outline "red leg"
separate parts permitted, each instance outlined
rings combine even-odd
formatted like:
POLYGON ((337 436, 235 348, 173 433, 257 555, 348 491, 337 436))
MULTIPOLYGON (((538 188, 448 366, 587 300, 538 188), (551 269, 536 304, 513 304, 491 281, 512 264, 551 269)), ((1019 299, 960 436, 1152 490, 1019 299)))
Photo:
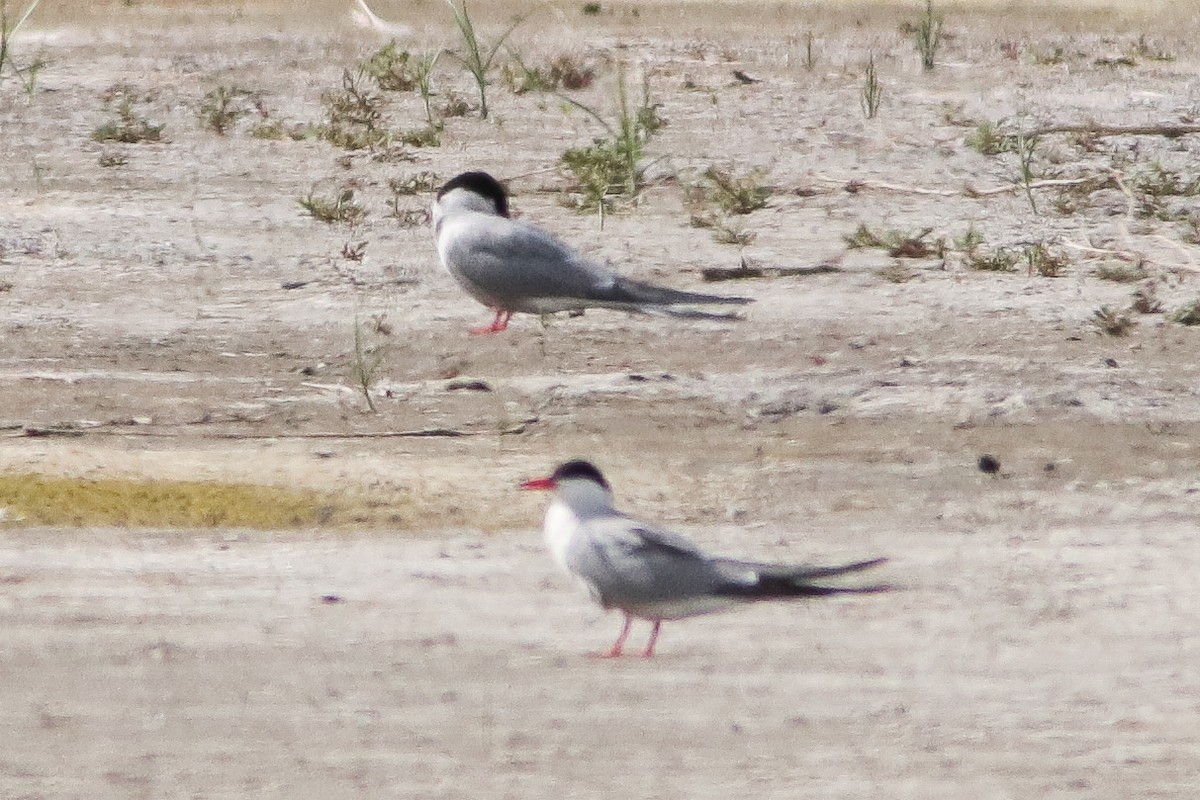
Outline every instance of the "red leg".
POLYGON ((661 620, 655 620, 653 624, 653 628, 647 645, 642 655, 645 658, 649 658, 653 656, 654 649, 659 633, 661 624, 661 620))
POLYGON ((631 630, 632 618, 629 614, 625 614, 625 621, 621 632, 617 640, 609 651, 591 654, 595 658, 616 658, 621 656, 623 652, 623 647, 627 637, 631 630))
POLYGON ((502 309, 497 309, 495 318, 490 326, 471 329, 469 332, 472 335, 487 335, 502 332, 506 329, 512 316, 512 312, 502 309))

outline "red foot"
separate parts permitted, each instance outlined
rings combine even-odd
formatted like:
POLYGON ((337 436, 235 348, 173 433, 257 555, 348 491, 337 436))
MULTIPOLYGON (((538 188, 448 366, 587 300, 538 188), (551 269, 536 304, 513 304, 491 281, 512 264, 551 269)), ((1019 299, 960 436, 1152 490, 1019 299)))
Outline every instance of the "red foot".
POLYGON ((505 331, 512 316, 512 312, 501 309, 496 311, 496 315, 490 326, 470 329, 469 333, 472 335, 489 335, 505 331))

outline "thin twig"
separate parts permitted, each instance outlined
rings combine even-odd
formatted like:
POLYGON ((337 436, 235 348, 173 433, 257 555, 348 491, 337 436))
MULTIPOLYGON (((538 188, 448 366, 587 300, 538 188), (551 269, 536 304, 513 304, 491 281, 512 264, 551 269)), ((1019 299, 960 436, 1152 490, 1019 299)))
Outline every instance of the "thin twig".
POLYGON ((1130 135, 1159 135, 1172 138, 1190 134, 1200 133, 1200 124, 1167 124, 1123 126, 1117 125, 1077 124, 1056 124, 1034 129, 1028 135, 1037 136, 1059 133, 1085 133, 1100 137, 1130 135))

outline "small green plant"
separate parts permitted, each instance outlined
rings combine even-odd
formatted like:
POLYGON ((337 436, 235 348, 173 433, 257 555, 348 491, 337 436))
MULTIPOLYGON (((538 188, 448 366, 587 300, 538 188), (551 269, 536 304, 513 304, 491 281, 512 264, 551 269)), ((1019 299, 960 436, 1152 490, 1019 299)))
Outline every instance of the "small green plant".
POLYGON ((925 14, 915 26, 914 35, 914 42, 917 52, 921 55, 922 66, 925 71, 933 70, 936 64, 936 56, 941 44, 944 15, 940 12, 935 12, 932 0, 926 0, 925 7, 925 14))
POLYGON ((703 202, 715 203, 725 214, 744 215, 766 207, 773 190, 761 182, 767 173, 761 170, 753 170, 744 175, 739 175, 732 171, 712 165, 705 170, 702 183, 692 189, 692 201, 703 202))
POLYGON ((343 70, 342 90, 323 92, 322 100, 326 108, 326 120, 318 129, 319 137, 333 145, 348 150, 381 148, 390 145, 391 137, 383 127, 384 96, 370 90, 365 84, 369 78, 361 67, 353 74, 347 69, 343 70))
POLYGON ((967 268, 976 271, 1008 273, 1015 271, 1017 262, 1021 259, 1023 253, 1005 248, 998 248, 990 252, 975 251, 966 257, 965 264, 967 268))
POLYGON ((968 259, 974 256, 984 242, 984 237, 976 228, 973 222, 970 222, 967 231, 960 237, 954 239, 953 243, 955 248, 963 253, 968 259))
POLYGON ((401 143, 414 147, 438 147, 441 143, 441 136, 443 129, 440 125, 429 125, 424 127, 418 128, 403 132, 398 138, 401 143))
POLYGON ((1034 166, 1039 141, 1037 136, 1025 133, 1023 126, 1016 138, 1016 152, 1018 157, 1019 171, 1017 181, 1023 190, 1034 214, 1039 214, 1033 190, 1033 183, 1040 177, 1034 166))
POLYGON ((0 81, 4 80, 7 69, 22 82, 27 94, 32 95, 35 89, 37 76, 46 65, 45 60, 37 59, 24 66, 18 66, 13 59, 12 43, 15 36, 39 4, 41 0, 31 0, 23 12, 15 20, 9 10, 8 0, 0 0, 0 81))
POLYGON ((1017 147, 1016 137, 1001 133, 999 128, 996 124, 989 121, 985 121, 978 124, 974 130, 964 139, 964 144, 974 150, 984 155, 997 155, 1001 153, 1015 151, 1017 147))
MULTIPOLYGON (((377 380, 385 358, 384 348, 380 345, 369 342, 365 325, 356 319, 354 330, 354 353, 350 368, 351 379, 362 394, 371 412, 378 412, 372 394, 372 389, 377 380)), ((375 323, 377 331, 379 322, 375 323)))
POLYGON ((432 102, 433 92, 431 80, 433 71, 443 51, 439 50, 424 53, 415 63, 413 69, 413 74, 417 84, 417 90, 422 99, 427 125, 432 128, 441 124, 440 120, 436 119, 432 111, 432 102))
POLYGON ((615 121, 611 122, 589 107, 565 95, 564 100, 588 114, 606 129, 608 137, 594 139, 592 144, 581 148, 571 148, 564 152, 560 160, 578 181, 582 194, 578 208, 603 210, 608 196, 614 193, 632 199, 641 188, 643 171, 640 165, 648 140, 667 123, 658 113, 658 105, 651 100, 648 76, 643 78, 642 102, 636 107, 630 105, 624 66, 617 69, 617 104, 615 121))
POLYGON ((726 220, 716 220, 712 226, 713 238, 717 243, 735 245, 742 247, 749 246, 757 237, 757 233, 748 230, 739 224, 726 220))
POLYGON ((1130 316, 1127 312, 1106 306, 1101 306, 1093 311, 1091 322, 1104 334, 1115 337, 1127 336, 1137 324, 1135 319, 1130 316))
POLYGON ((873 54, 869 58, 865 72, 864 80, 860 96, 860 104, 865 115, 869 119, 874 119, 878 114, 883 93, 883 88, 878 76, 873 54))
POLYGON ((1136 202, 1137 212, 1140 216, 1157 218, 1165 221, 1188 218, 1187 209, 1182 210, 1169 208, 1167 197, 1192 197, 1200 195, 1200 177, 1189 180, 1183 177, 1179 172, 1167 169, 1160 162, 1154 161, 1149 168, 1136 174, 1128 182, 1128 187, 1136 202))
POLYGON ((237 87, 221 85, 205 94, 198 111, 201 127, 222 136, 227 134, 234 126, 238 119, 250 112, 250 101, 254 96, 252 92, 237 87))
POLYGON ((498 37, 488 46, 481 43, 468 12, 466 0, 459 0, 460 4, 456 5, 454 0, 447 0, 464 45, 465 54, 461 55, 453 53, 448 54, 461 63, 475 82, 479 97, 479 117, 486 119, 489 113, 486 94, 487 80, 498 52, 512 33, 523 21, 525 17, 519 17, 498 37))
POLYGON ((408 51, 399 49, 396 41, 393 39, 360 63, 359 69, 374 81, 379 88, 384 91, 405 92, 415 90, 419 84, 415 69, 415 63, 409 64, 412 57, 408 51))
POLYGON ((162 131, 166 125, 153 123, 135 109, 135 105, 139 100, 136 90, 126 84, 116 84, 100 96, 105 107, 115 112, 115 118, 93 129, 92 139, 99 142, 114 141, 124 143, 152 143, 162 141, 162 131))
POLYGON ((1170 316, 1173 321, 1186 326, 1193 326, 1200 325, 1200 297, 1190 304, 1178 310, 1170 316))
POLYGON ((523 94, 531 92, 552 92, 564 89, 573 91, 588 88, 594 81, 597 72, 592 66, 578 61, 568 55, 560 55, 550 60, 546 66, 533 66, 524 62, 519 53, 513 48, 508 49, 514 63, 503 65, 503 73, 506 84, 516 94, 523 94))
POLYGON ((862 222, 852 234, 843 238, 849 249, 884 249, 891 257, 904 258, 923 258, 942 254, 945 249, 945 242, 941 238, 930 242, 925 241, 933 229, 927 228, 914 234, 894 229, 878 231, 873 230, 862 222))
POLYGON ((357 202, 353 188, 344 188, 336 196, 331 198, 316 195, 312 190, 305 196, 296 199, 298 204, 314 219, 330 224, 343 223, 353 226, 358 224, 366 218, 368 212, 357 202))
POLYGON ((1028 266, 1028 273, 1031 277, 1036 274, 1042 277, 1060 277, 1068 263, 1067 259, 1061 255, 1053 253, 1044 242, 1037 242, 1026 247, 1024 253, 1028 266))
POLYGON ((582 7, 582 13, 586 16, 598 16, 602 10, 602 5, 598 2, 585 2, 582 7))

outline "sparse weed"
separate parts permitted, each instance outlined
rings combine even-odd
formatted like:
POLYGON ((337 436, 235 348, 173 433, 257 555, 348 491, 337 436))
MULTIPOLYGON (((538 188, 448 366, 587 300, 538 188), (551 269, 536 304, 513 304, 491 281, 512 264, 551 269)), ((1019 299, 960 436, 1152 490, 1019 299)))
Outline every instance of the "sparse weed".
POLYGON ((343 69, 342 90, 323 92, 322 100, 326 108, 326 120, 318 129, 319 137, 337 147, 349 150, 386 147, 390 142, 391 136, 382 128, 384 97, 366 87, 367 74, 361 67, 354 73, 343 69))
POLYGON ((95 128, 92 133, 92 139, 99 142, 112 141, 124 143, 153 143, 162 141, 162 131, 166 125, 153 123, 135 110, 135 105, 139 100, 136 89, 126 84, 116 84, 101 95, 105 108, 114 110, 115 118, 95 128))
POLYGON ((863 85, 860 96, 860 104, 865 115, 869 119, 874 119, 878 114, 883 92, 883 87, 879 80, 873 54, 871 54, 866 66, 863 85))
POLYGON ((408 51, 399 49, 397 42, 393 39, 360 63, 359 69, 373 80, 382 91, 406 92, 416 89, 419 83, 414 63, 410 64, 412 57, 408 51))
POLYGON ((470 113, 473 109, 468 101, 455 93, 449 92, 446 101, 442 106, 439 112, 442 118, 452 118, 463 117, 470 113))
POLYGON ((1032 211, 1036 215, 1038 211, 1032 185, 1039 176, 1034 167, 1034 163, 1039 142, 1038 137, 1026 134, 1023 125, 1016 138, 1016 152, 1018 157, 1019 171, 1017 182, 1023 189, 1032 211))
POLYGON ((713 238, 717 243, 735 245, 742 247, 750 245, 757 237, 757 233, 746 229, 741 225, 726 219, 715 220, 711 226, 713 238))
POLYGON ((1048 51, 1035 51, 1033 55, 1034 63, 1041 66, 1054 66, 1064 63, 1066 59, 1066 54, 1064 46, 1056 46, 1048 51))
POLYGON ((907 282, 915 277, 915 273, 906 267, 901 262, 897 261, 879 269, 876 274, 885 281, 898 284, 907 282))
POLYGON ((350 367, 351 378, 363 396, 371 413, 377 410, 371 391, 377 379, 385 358, 383 345, 369 343, 365 324, 356 319, 354 330, 354 355, 350 367))
POLYGON ((1163 312, 1163 306, 1157 295, 1157 290, 1154 282, 1149 282, 1135 290, 1130 308, 1140 314, 1154 314, 1163 312))
POLYGON ((588 114, 607 130, 608 138, 596 138, 590 146, 566 150, 560 160, 578 181, 583 199, 576 205, 582 209, 603 208, 608 196, 613 193, 632 199, 642 186, 642 169, 639 163, 643 158, 647 141, 667 123, 658 113, 658 105, 651 100, 648 76, 644 76, 641 104, 633 108, 629 101, 625 72, 622 66, 617 72, 617 104, 615 121, 611 122, 589 107, 564 95, 565 100, 588 114))
POLYGON ((239 118, 250 112, 250 100, 254 96, 252 92, 233 86, 221 85, 205 94, 198 111, 199 120, 202 128, 223 136, 231 130, 239 118))
POLYGON ((12 42, 17 33, 39 4, 40 0, 31 0, 19 17, 15 19, 9 13, 8 0, 0 0, 0 81, 4 80, 6 70, 21 80, 27 94, 31 95, 35 92, 37 76, 48 63, 44 60, 39 58, 24 66, 18 66, 13 59, 12 42))
POLYGON ((127 156, 123 153, 103 150, 98 158, 98 162, 99 166, 107 168, 109 167, 124 166, 128 164, 129 160, 127 156))
POLYGON ((1183 241, 1189 244, 1200 245, 1200 212, 1193 211, 1182 219, 1185 224, 1185 230, 1182 235, 1183 241))
POLYGON ((438 125, 432 125, 410 130, 400 134, 399 139, 401 143, 414 147, 438 147, 441 143, 442 126, 438 125))
POLYGON ((1060 254, 1055 254, 1041 241, 1025 247, 1024 253, 1028 266, 1028 273, 1031 277, 1036 274, 1042 277, 1060 277, 1068 263, 1067 259, 1060 254))
POLYGON ((1098 279, 1119 283, 1131 283, 1143 280, 1149 276, 1142 264, 1132 265, 1118 262, 1100 265, 1096 270, 1095 274, 1098 279))
POLYGON ((365 252, 368 245, 368 241, 360 241, 356 242, 348 241, 342 247, 341 254, 344 259, 354 262, 361 262, 365 256, 365 252))
POLYGON ((285 134, 284 124, 281 121, 273 119, 262 119, 251 127, 249 133, 252 138, 264 140, 280 140, 284 138, 285 134))
POLYGON ((313 190, 303 197, 297 198, 298 204, 315 219, 329 224, 344 223, 353 226, 363 221, 369 212, 356 201, 354 189, 345 187, 333 198, 318 196, 313 190))
POLYGON ((744 215, 766 207, 773 190, 761 182, 767 173, 761 170, 753 170, 747 174, 740 176, 732 171, 709 165, 703 174, 703 183, 693 189, 693 200, 713 202, 727 214, 744 215))
POLYGON ((389 215, 397 220, 403 228, 415 227, 424 224, 428 219, 428 211, 423 208, 414 209, 405 207, 404 200, 420 193, 432 191, 440 182, 433 172, 423 171, 402 179, 398 178, 389 179, 388 186, 391 191, 389 202, 389 215))
POLYGON ((1200 195, 1200 177, 1189 180, 1184 178, 1180 173, 1166 168, 1156 160, 1149 168, 1133 176, 1127 184, 1134 197, 1139 215, 1168 221, 1176 219, 1185 219, 1189 217, 1188 209, 1171 209, 1166 198, 1177 197, 1192 197, 1200 195))
POLYGON ((595 69, 589 65, 579 62, 567 55, 561 55, 554 58, 544 67, 527 65, 522 59, 518 51, 509 47, 509 52, 513 59, 513 64, 504 64, 503 69, 504 79, 510 90, 517 94, 523 94, 531 92, 553 92, 561 89, 572 90, 585 89, 593 83, 596 75, 595 69))
POLYGON ((1093 311, 1091 322, 1103 333, 1110 336, 1119 337, 1127 336, 1137 324, 1135 319, 1126 312, 1121 310, 1113 309, 1108 306, 1101 306, 1093 311))
POLYGON ((932 232, 933 228, 927 228, 915 234, 897 230, 873 231, 865 223, 861 223, 852 234, 844 237, 844 241, 850 249, 876 248, 885 250, 890 256, 898 258, 923 258, 942 254, 946 248, 943 238, 929 242, 924 240, 932 232))
POLYGON ((976 250, 966 257, 965 264, 967 268, 976 271, 1010 273, 1015 271, 1017 262, 1022 258, 1022 253, 1008 248, 998 248, 990 252, 983 252, 976 250))
POLYGON ((968 227, 967 231, 960 237, 956 238, 953 242, 955 248, 963 253, 968 259, 974 256, 984 241, 984 237, 975 227, 972 221, 968 227))
POLYGON ((1189 305, 1178 310, 1171 315, 1171 320, 1180 324, 1187 326, 1193 326, 1200 325, 1200 297, 1189 305))
POLYGON ((388 185, 394 197, 413 196, 425 192, 429 192, 437 188, 440 182, 438 176, 430 171, 424 171, 402 178, 393 178, 388 180, 388 185))
POLYGON ((917 52, 921 55, 922 66, 925 71, 929 71, 935 68, 937 53, 941 45, 944 16, 941 12, 934 12, 933 0, 926 0, 925 7, 925 14, 914 28, 914 42, 917 52))
POLYGON ((964 140, 964 144, 974 150, 984 155, 996 155, 1006 152, 1011 152, 1017 150, 1017 137, 1001 133, 999 128, 996 124, 989 121, 985 121, 978 124, 974 130, 964 140))
POLYGON ((466 0, 460 0, 460 5, 455 5, 454 0, 446 0, 453 13, 455 23, 463 41, 466 55, 450 54, 454 58, 459 61, 475 81, 479 97, 479 112, 481 118, 487 118, 489 113, 486 95, 487 78, 500 49, 511 34, 523 21, 525 17, 519 17, 498 37, 488 46, 481 43, 468 12, 466 0))

